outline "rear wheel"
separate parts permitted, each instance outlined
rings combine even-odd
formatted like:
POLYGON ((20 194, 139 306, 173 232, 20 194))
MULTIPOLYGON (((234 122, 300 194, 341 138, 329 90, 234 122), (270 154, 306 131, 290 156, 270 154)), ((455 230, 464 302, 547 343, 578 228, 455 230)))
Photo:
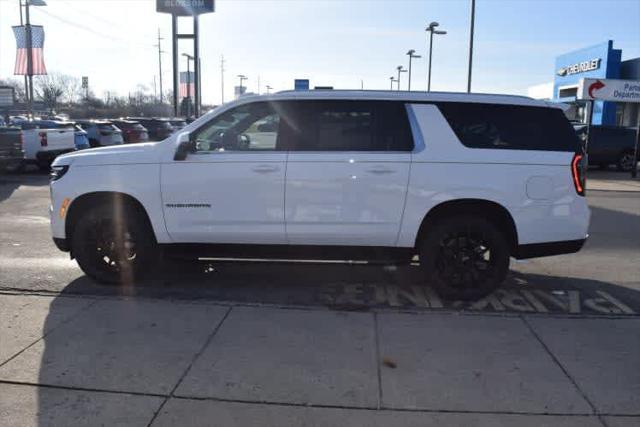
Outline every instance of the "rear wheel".
POLYGON ((443 298, 455 300, 475 300, 490 293, 502 284, 508 271, 510 254, 508 241, 505 235, 491 222, 479 217, 462 215, 446 219, 435 224, 422 241, 419 249, 420 263, 428 281, 443 298))
POLYGON ((626 151, 619 156, 616 166, 619 171, 630 172, 634 165, 634 151, 626 151))
POLYGON ((159 253, 153 232, 145 219, 135 210, 125 204, 114 203, 94 207, 81 217, 73 231, 72 240, 72 252, 82 270, 90 277, 102 283, 113 284, 121 283, 128 284, 141 279, 157 259, 159 253))

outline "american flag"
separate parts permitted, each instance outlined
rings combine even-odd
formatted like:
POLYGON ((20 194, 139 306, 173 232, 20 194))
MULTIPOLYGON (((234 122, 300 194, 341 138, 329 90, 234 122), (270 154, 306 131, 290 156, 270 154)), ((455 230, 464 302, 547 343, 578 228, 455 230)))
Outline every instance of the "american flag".
MULTIPOLYGON (((27 31, 26 26, 13 26, 13 29, 17 45, 17 52, 14 73, 16 75, 29 75, 28 64, 28 54, 27 31)), ((47 74, 43 56, 44 34, 44 30, 42 26, 35 26, 31 25, 32 45, 32 74, 35 75, 47 74)))
POLYGON ((183 98, 187 98, 187 91, 188 93, 187 87, 190 86, 189 90, 189 94, 193 99, 195 96, 195 72, 180 72, 180 78, 179 97, 183 98), (190 84, 187 83, 190 82, 190 84))

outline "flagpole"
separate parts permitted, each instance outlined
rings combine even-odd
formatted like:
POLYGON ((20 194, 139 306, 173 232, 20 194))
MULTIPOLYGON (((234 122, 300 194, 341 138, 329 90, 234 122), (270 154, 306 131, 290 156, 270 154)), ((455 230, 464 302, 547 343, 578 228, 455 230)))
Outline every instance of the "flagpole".
POLYGON ((33 120, 33 84, 32 41, 32 34, 30 21, 29 6, 29 0, 26 0, 25 3, 26 26, 25 27, 26 31, 27 51, 27 71, 29 83, 29 87, 28 106, 29 115, 33 120))
MULTIPOLYGON (((22 77, 24 77, 24 92, 27 103, 28 103, 29 90, 28 85, 28 78, 26 74, 22 77)), ((22 5, 22 0, 19 0, 20 21, 20 25, 24 27, 23 14, 22 9, 23 3, 22 5)))

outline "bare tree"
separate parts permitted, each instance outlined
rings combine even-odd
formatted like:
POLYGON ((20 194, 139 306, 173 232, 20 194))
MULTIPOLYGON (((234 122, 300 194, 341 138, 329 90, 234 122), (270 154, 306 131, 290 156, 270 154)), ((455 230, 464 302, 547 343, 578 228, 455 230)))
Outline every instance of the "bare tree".
POLYGON ((81 92, 79 80, 76 78, 68 75, 57 73, 52 73, 47 75, 37 76, 34 87, 37 97, 42 100, 46 108, 53 110, 57 108, 59 101, 65 101, 68 103, 75 102, 78 98, 78 94, 81 92))

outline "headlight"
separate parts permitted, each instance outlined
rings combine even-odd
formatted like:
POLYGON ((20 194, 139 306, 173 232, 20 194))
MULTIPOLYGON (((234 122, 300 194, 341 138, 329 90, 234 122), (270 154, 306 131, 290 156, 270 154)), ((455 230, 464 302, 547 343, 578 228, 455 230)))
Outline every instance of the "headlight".
POLYGON ((61 178, 66 174, 69 169, 69 165, 65 165, 63 166, 55 166, 51 168, 51 172, 50 175, 51 181, 55 181, 61 178))

